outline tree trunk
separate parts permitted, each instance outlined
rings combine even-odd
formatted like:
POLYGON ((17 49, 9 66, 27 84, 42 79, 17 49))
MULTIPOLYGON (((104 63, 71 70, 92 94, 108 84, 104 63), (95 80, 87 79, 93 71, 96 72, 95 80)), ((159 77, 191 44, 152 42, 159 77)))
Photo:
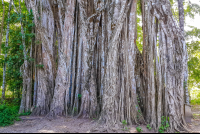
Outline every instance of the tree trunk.
POLYGON ((23 49, 24 56, 23 73, 23 85, 22 94, 21 103, 19 111, 19 115, 20 114, 24 112, 29 112, 31 110, 32 102, 32 90, 31 75, 31 71, 29 69, 31 68, 30 65, 27 60, 28 57, 27 56, 25 40, 25 36, 22 20, 21 15, 22 17, 21 10, 21 1, 19 0, 19 9, 20 11, 18 15, 20 16, 21 31, 22 35, 22 39, 23 49))
MULTIPOLYGON (((59 33, 64 33, 59 37, 61 38, 60 43, 59 51, 58 66, 57 74, 55 82, 55 88, 54 93, 53 100, 51 104, 51 110, 49 116, 53 116, 52 117, 59 115, 66 115, 67 113, 67 99, 70 86, 70 79, 71 73, 70 75, 71 59, 71 54, 73 42, 74 34, 74 16, 76 2, 73 0, 68 0, 66 3, 63 3, 65 7, 65 4, 67 5, 66 10, 69 12, 65 12, 64 26, 61 21, 60 23, 61 31, 63 31, 59 33), (63 30, 62 28, 63 26, 63 30)), ((60 11, 62 8, 62 7, 61 3, 57 3, 59 4, 60 11)))
POLYGON ((111 22, 113 31, 108 49, 107 63, 106 72, 106 83, 104 91, 103 100, 102 119, 105 120, 108 125, 114 125, 125 120, 130 124, 135 123, 140 123, 143 121, 143 117, 141 117, 140 109, 138 105, 136 91, 135 73, 136 47, 136 6, 137 1, 131 1, 127 2, 122 0, 115 3, 114 12, 112 23, 111 22), (124 51, 123 49, 124 62, 124 66, 118 66, 119 59, 118 57, 119 51, 117 45, 123 45, 124 51), (119 40, 120 34, 124 43, 120 44, 119 40), (120 74, 119 74, 118 70, 122 70, 122 74, 120 74), (120 82, 123 85, 119 86, 120 82), (124 29, 123 27, 124 24, 124 29), (120 76, 121 75, 121 79, 120 76))
MULTIPOLYGON (((8 48, 9 39, 10 25, 10 15, 12 4, 12 0, 10 0, 9 8, 8 15, 7 29, 6 34, 6 42, 5 47, 8 48)), ((3 68, 3 84, 2 88, 3 86, 2 93, 2 97, 3 101, 5 98, 6 84, 6 63, 5 61, 3 68)), ((4 56, 4 60, 6 60, 7 56, 7 49, 4 56)))
POLYGON ((169 132, 182 128, 184 123, 183 114, 183 106, 184 100, 183 95, 184 69, 186 68, 185 45, 184 37, 175 22, 171 10, 171 6, 169 0, 157 1, 159 0, 141 0, 142 7, 143 39, 143 53, 141 54, 138 49, 136 44, 137 34, 137 0, 111 0, 107 1, 91 0, 52 0, 54 1, 43 0, 43 2, 26 0, 27 8, 32 9, 34 14, 34 21, 36 25, 36 38, 42 42, 37 47, 37 64, 41 65, 44 64, 44 68, 37 67, 35 80, 37 84, 35 91, 36 109, 32 112, 37 115, 44 115, 48 114, 48 117, 53 117, 72 114, 73 116, 95 118, 100 116, 101 120, 106 122, 107 126, 118 124, 125 121, 129 124, 137 124, 146 123, 150 124, 153 128, 158 130, 161 125, 161 117, 165 116, 170 125, 169 132), (56 70, 56 58, 54 45, 58 41, 58 67, 56 70), (54 74, 56 75, 55 84, 54 83, 54 74))
POLYGON ((5 13, 5 9, 4 0, 2 0, 3 12, 2 20, 1 27, 0 41, 0 53, 1 55, 1 51, 2 39, 3 33, 4 21, 5 13))
POLYGON ((178 4, 179 14, 179 20, 180 28, 184 34, 184 26, 185 22, 184 19, 185 21, 184 12, 184 8, 183 4, 184 0, 178 0, 178 4))
MULTIPOLYGON (((184 92, 185 98, 184 96, 185 100, 185 103, 189 105, 190 103, 190 98, 188 88, 188 69, 187 62, 188 60, 187 47, 186 45, 182 46, 184 47, 185 59, 186 57, 185 62, 185 66, 184 64, 185 69, 184 78, 184 92)), ((178 0, 179 17, 180 28, 182 31, 183 35, 185 34, 184 30, 185 18, 184 14, 184 10, 183 1, 185 0, 178 0)))
POLYGON ((146 121, 154 128, 159 128, 161 124, 161 116, 169 117, 168 120, 170 126, 169 131, 179 130, 183 128, 184 121, 183 117, 184 113, 183 108, 183 99, 183 76, 185 63, 181 58, 185 59, 184 53, 180 53, 185 49, 181 46, 184 46, 184 37, 179 28, 174 20, 171 10, 170 2, 166 0, 167 1, 153 1, 152 5, 149 1, 145 1, 143 5, 148 5, 143 14, 144 26, 144 34, 148 33, 145 43, 144 49, 143 49, 147 56, 147 59, 143 61, 148 65, 147 70, 148 74, 147 85, 147 89, 148 95, 147 100, 148 104, 146 108, 147 109, 147 113, 146 121), (159 30, 159 42, 157 42, 157 34, 159 30), (158 49, 157 44, 159 45, 159 51, 160 55, 158 55, 157 50, 158 49), (146 48, 149 48, 147 53, 146 48), (157 60, 159 56, 159 61, 157 60), (160 107, 163 105, 163 108, 160 107))
POLYGON ((31 7, 33 12, 36 31, 36 35, 37 35, 36 39, 39 45, 38 50, 38 56, 39 54, 37 61, 38 65, 37 74, 37 81, 38 79, 37 86, 37 102, 36 107, 33 111, 32 115, 44 115, 48 114, 50 110, 50 106, 53 98, 54 90, 55 70, 56 64, 55 66, 54 55, 54 47, 55 43, 54 36, 55 25, 54 14, 53 14, 56 9, 51 6, 56 2, 52 1, 45 0, 43 1, 36 1, 38 2, 32 1, 27 1, 27 7, 29 8, 31 7))

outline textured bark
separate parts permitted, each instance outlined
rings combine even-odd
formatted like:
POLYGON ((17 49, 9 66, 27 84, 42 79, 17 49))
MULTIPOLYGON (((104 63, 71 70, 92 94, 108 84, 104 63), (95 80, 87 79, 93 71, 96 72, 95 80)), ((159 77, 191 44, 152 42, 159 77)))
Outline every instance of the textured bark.
MULTIPOLYGON (((7 49, 9 40, 10 24, 10 14, 12 6, 12 0, 10 0, 9 8, 8 15, 7 29, 6 34, 6 42, 5 46, 7 49)), ((6 84, 6 63, 5 61, 3 68, 3 83, 2 88, 3 86, 2 93, 2 97, 3 101, 5 98, 6 84)), ((8 58, 7 57, 7 51, 4 56, 4 59, 8 58)))
POLYGON ((184 37, 181 31, 174 20, 171 10, 170 2, 166 0, 167 1, 161 1, 151 0, 149 1, 143 1, 144 5, 148 5, 148 8, 143 11, 143 17, 144 23, 143 30, 145 35, 147 35, 143 52, 146 53, 147 57, 145 61, 148 66, 147 67, 148 77, 147 82, 148 104, 146 108, 147 110, 147 115, 146 120, 148 124, 149 122, 154 129, 160 127, 161 121, 161 116, 169 117, 169 121, 170 127, 168 131, 173 132, 171 131, 183 129, 184 125, 184 121, 183 117, 184 113, 183 108, 184 101, 183 94, 184 89, 183 86, 184 81, 184 76, 185 60, 180 60, 185 58, 184 44, 185 45, 184 37), (157 42, 157 35, 159 31, 159 42, 157 42), (157 43, 159 44, 159 52, 158 50, 157 43), (147 51, 147 46, 149 48, 147 53, 146 49, 147 51))
POLYGON ((37 64, 40 65, 37 70, 37 81, 38 79, 37 88, 37 102, 36 107, 33 112, 32 114, 41 115, 46 115, 48 112, 49 114, 50 106, 53 96, 54 92, 55 68, 54 53, 54 46, 55 42, 54 37, 55 23, 53 11, 56 9, 52 7, 53 1, 43 0, 45 1, 27 1, 27 7, 31 7, 34 15, 34 20, 36 27, 36 33, 37 35, 36 40, 40 42, 38 43, 42 45, 38 48, 38 54, 40 57, 38 56, 38 60, 37 64))
POLYGON ((34 21, 36 25, 36 39, 42 41, 36 48, 37 64, 44 64, 44 68, 37 68, 35 72, 34 101, 36 101, 36 108, 32 113, 42 115, 48 114, 48 117, 53 117, 65 115, 71 115, 79 117, 99 118, 109 126, 119 124, 124 120, 129 124, 136 124, 147 123, 157 130, 161 125, 161 116, 169 117, 170 128, 169 132, 182 128, 184 123, 183 115, 184 93, 184 70, 187 66, 185 57, 186 51, 184 37, 180 29, 176 24, 173 17, 169 0, 141 0, 142 12, 143 34, 143 53, 141 54, 136 45, 137 33, 137 0, 110 0, 106 1, 96 0, 55 0, 51 1, 45 0, 42 3, 37 0, 26 0, 27 9, 32 9, 34 14, 34 21), (57 41, 58 45, 58 68, 55 64, 56 59, 56 55, 54 46, 57 41), (55 82, 54 84, 55 71, 57 71, 55 82))
MULTIPOLYGON (((73 17, 75 10, 75 0, 68 0, 66 4, 67 5, 66 10, 69 11, 65 13, 65 15, 64 26, 61 21, 60 24, 60 30, 63 31, 63 35, 60 34, 61 39, 59 49, 58 67, 56 79, 55 83, 56 83, 55 87, 53 100, 51 104, 51 107, 50 116, 65 115, 67 114, 67 104, 65 101, 66 98, 68 94, 70 85, 70 76, 71 58, 71 54, 73 42, 74 32, 74 15, 73 17), (63 26, 63 30, 62 28, 63 26)), ((59 5, 62 3, 58 3, 60 8, 62 9, 62 5, 59 5)))
MULTIPOLYGON (((32 91, 31 74, 31 70, 28 70, 31 68, 30 65, 27 60, 27 53, 25 41, 25 35, 23 26, 22 22, 22 18, 20 18, 21 30, 22 36, 23 52, 24 56, 23 73, 23 85, 22 94, 21 103, 19 111, 19 114, 26 112, 29 112, 31 110, 32 102, 32 91)), ((21 1, 19 0, 19 7, 20 11, 19 11, 18 15, 21 16, 21 1)), ((14 6, 14 1, 13 4, 14 6)))
POLYGON ((81 92, 82 96, 81 99, 82 99, 80 111, 79 116, 83 115, 83 117, 89 117, 94 118, 96 117, 97 101, 96 91, 97 89, 96 84, 94 80, 94 71, 93 64, 94 56, 93 58, 94 52, 94 47, 96 43, 96 39, 98 26, 94 26, 95 20, 92 18, 85 20, 86 15, 88 17, 92 16, 92 14, 96 12, 95 5, 95 0, 93 1, 81 1, 79 0, 80 20, 82 25, 81 30, 81 35, 83 39, 83 78, 84 76, 83 83, 83 88, 81 92), (85 8, 83 8, 87 5, 89 5, 85 8))
MULTIPOLYGON (((188 88, 188 71, 187 62, 188 60, 187 47, 185 44, 185 42, 183 48, 184 46, 185 61, 186 66, 185 64, 184 82, 184 91, 185 99, 185 103, 189 105, 190 104, 190 100, 188 88)), ((179 17, 179 21, 180 29, 181 29, 183 34, 185 34, 184 29, 185 19, 184 12, 184 8, 183 4, 184 0, 178 0, 179 17)))
POLYGON ((179 18, 180 28, 184 33, 184 21, 185 23, 184 18, 184 9, 183 4, 184 0, 178 0, 178 4, 179 14, 179 18))
POLYGON ((108 54, 107 58, 105 86, 103 100, 102 119, 105 120, 108 125, 114 125, 125 120, 130 124, 135 123, 139 123, 143 122, 143 118, 140 112, 140 109, 138 105, 136 91, 135 68, 136 52, 137 48, 135 42, 136 44, 136 5, 137 1, 122 1, 115 2, 114 13, 112 23, 111 22, 113 31, 108 49, 108 54), (119 53, 118 46, 122 45, 123 47, 122 54, 123 52, 124 65, 118 67, 119 57, 119 53), (120 36, 121 34, 122 43, 120 45, 120 36), (123 70, 120 74, 118 70, 123 70), (123 27, 124 24, 124 29, 123 27))

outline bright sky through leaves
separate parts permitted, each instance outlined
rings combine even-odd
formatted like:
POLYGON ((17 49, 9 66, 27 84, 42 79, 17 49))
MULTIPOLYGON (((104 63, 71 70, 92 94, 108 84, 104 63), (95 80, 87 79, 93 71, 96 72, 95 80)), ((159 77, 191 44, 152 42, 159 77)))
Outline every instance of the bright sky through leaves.
MULTIPOLYGON (((194 19, 190 18, 191 17, 186 17, 185 21, 186 19, 186 25, 185 29, 186 31, 191 30, 190 26, 189 28, 188 25, 191 26, 198 27, 196 28, 200 29, 200 15, 198 14, 196 15, 195 15, 194 19)), ((192 4, 193 3, 200 5, 200 0, 190 0, 192 4)))

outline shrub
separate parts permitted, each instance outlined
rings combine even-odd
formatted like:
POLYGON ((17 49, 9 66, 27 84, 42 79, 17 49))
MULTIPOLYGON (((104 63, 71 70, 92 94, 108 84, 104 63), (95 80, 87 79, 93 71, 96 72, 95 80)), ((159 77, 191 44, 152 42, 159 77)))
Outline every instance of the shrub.
POLYGON ((20 116, 18 114, 19 106, 14 106, 0 105, 0 126, 4 126, 3 127, 14 124, 15 119, 16 120, 18 121, 21 119, 17 118, 20 116))

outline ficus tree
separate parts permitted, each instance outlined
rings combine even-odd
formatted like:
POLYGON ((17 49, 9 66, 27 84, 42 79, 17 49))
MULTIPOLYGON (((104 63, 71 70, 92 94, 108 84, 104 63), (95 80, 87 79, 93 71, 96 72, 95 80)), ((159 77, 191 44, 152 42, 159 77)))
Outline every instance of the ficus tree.
POLYGON ((15 13, 13 17, 17 18, 17 22, 20 26, 16 28, 16 32, 20 32, 20 35, 13 35, 17 41, 12 42, 15 47, 8 49, 12 52, 18 52, 21 54, 14 57, 9 60, 20 64, 22 72, 20 78, 22 91, 20 112, 27 112, 31 110, 33 115, 44 115, 50 118, 58 116, 66 116, 70 115, 87 118, 98 118, 108 126, 113 126, 120 124, 125 121, 129 124, 138 124, 147 123, 153 128, 157 130, 163 125, 163 118, 169 125, 168 131, 171 132, 183 130, 187 130, 184 118, 184 107, 185 75, 187 72, 187 51, 185 38, 182 27, 177 22, 175 17, 177 13, 173 13, 172 0, 75 0, 26 0, 20 6, 20 0, 18 2, 14 1, 13 6, 15 13), (26 5, 28 12, 22 12, 26 5), (19 56, 22 60, 18 61, 19 56), (16 47, 18 43, 20 47, 16 47))

